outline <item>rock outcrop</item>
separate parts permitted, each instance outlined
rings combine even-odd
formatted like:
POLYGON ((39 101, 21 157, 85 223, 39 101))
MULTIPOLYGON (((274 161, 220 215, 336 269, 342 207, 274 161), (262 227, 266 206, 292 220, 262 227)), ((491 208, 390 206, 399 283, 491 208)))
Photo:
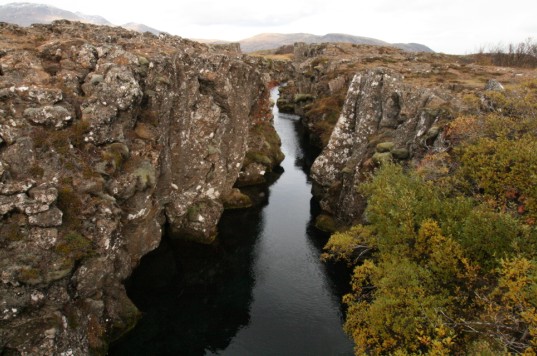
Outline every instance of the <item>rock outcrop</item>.
POLYGON ((311 175, 314 182, 314 194, 319 198, 322 209, 334 217, 339 224, 348 225, 359 220, 365 206, 365 201, 357 189, 374 167, 386 160, 404 161, 420 155, 431 149, 444 150, 439 134, 442 128, 452 117, 451 108, 453 98, 442 92, 405 84, 401 75, 391 70, 379 68, 362 72, 355 75, 350 85, 342 112, 332 133, 328 144, 312 166, 311 175))
MULTIPOLYGON (((302 117, 302 122, 310 134, 311 142, 320 148, 326 146, 343 106, 347 90, 355 73, 370 68, 383 66, 388 62, 404 62, 417 54, 411 54, 395 48, 345 43, 329 43, 315 44, 295 43, 293 49, 293 69, 289 74, 290 81, 282 91, 278 105, 281 111, 296 114, 302 117)), ((422 56, 426 54, 418 54, 422 56)))
POLYGON ((266 74, 262 75, 252 61, 236 53, 166 35, 140 34, 122 29, 59 21, 49 25, 35 25, 28 29, 0 23, 0 274, 0 353, 80 355, 105 352, 108 341, 124 332, 136 322, 139 313, 126 295, 122 284, 143 255, 158 246, 165 222, 175 234, 207 243, 214 239, 218 220, 226 204, 237 200, 241 193, 233 186, 263 182, 263 175, 283 160, 279 139, 273 128, 266 74))

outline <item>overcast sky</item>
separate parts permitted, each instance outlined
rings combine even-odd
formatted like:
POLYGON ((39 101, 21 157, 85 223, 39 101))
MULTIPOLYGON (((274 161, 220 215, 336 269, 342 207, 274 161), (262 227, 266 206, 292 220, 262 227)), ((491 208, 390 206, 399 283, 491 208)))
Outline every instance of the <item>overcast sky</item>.
MULTIPOLYGON (((537 0, 368 0, 274 0, 266 1, 244 0, 156 0, 145 1, 91 0, 84 1, 62 0, 40 0, 36 3, 44 3, 68 10, 103 16, 115 24, 138 22, 182 37, 233 40, 238 40, 265 32, 288 33, 303 32, 321 35, 328 33, 344 33, 375 38, 390 42, 416 42, 424 44, 439 52, 462 54, 474 52, 482 46, 519 42, 531 37, 537 41, 537 0)), ((0 0, 1 6, 14 0, 0 0)))

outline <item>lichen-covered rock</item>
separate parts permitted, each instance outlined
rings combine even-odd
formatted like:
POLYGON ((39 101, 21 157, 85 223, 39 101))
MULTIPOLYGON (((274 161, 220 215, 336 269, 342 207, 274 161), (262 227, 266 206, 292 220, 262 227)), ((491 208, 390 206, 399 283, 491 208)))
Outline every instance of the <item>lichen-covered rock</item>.
POLYGON ((440 92, 404 84, 401 74, 385 69, 375 69, 356 74, 349 88, 343 109, 327 146, 313 164, 311 174, 315 184, 314 192, 320 200, 321 208, 331 214, 341 223, 350 224, 360 219, 365 202, 356 188, 366 177, 371 168, 391 159, 406 160, 423 153, 439 134, 441 126, 446 124, 451 117, 449 111, 445 109, 450 98, 440 92))
POLYGON ((223 197, 224 209, 241 209, 251 207, 253 204, 251 198, 247 195, 243 193, 238 189, 234 188, 228 195, 223 197))
POLYGON ((273 127, 268 87, 268 63, 240 55, 234 47, 221 49, 166 35, 139 34, 124 29, 58 21, 50 25, 35 25, 26 29, 0 22, 0 47, 5 51, 0 59, 0 223, 0 354, 101 354, 106 352, 107 343, 133 326, 140 314, 127 297, 122 283, 144 255, 159 245, 165 222, 175 236, 205 243, 213 241, 226 198, 232 197, 239 176, 250 183, 264 181, 263 175, 281 162, 280 141, 273 127))
POLYGON ((30 226, 51 227, 60 226, 62 223, 62 219, 63 213, 58 208, 54 207, 44 212, 33 214, 28 216, 28 223, 30 226))
POLYGON ((24 112, 24 116, 30 121, 35 124, 49 125, 58 128, 63 128, 72 119, 70 112, 62 106, 46 106, 38 108, 27 108, 24 112))
POLYGON ((504 86, 501 83, 494 79, 491 79, 487 81, 487 82, 484 89, 486 90, 495 91, 502 91, 504 90, 504 86))

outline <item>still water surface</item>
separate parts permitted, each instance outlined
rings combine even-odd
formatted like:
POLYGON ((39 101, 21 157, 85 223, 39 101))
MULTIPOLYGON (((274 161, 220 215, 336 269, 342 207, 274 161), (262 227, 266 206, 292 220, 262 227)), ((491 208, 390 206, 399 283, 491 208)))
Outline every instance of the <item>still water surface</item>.
MULTIPOLYGON (((135 329, 114 345, 109 352, 113 355, 352 355, 352 344, 342 330, 341 296, 346 290, 349 281, 344 278, 349 273, 340 267, 321 263, 319 256, 327 237, 311 225, 318 208, 311 198, 311 184, 308 179, 309 168, 316 154, 308 146, 298 116, 280 114, 275 106, 274 111, 275 126, 282 140, 282 151, 287 155, 282 164, 284 172, 270 177, 272 185, 254 193, 266 196, 266 203, 258 208, 226 212, 220 221, 218 242, 210 246, 201 246, 165 239, 159 248, 144 258, 127 284, 129 296, 145 314, 135 329)), ((279 93, 273 89, 272 97, 275 102, 279 93)))

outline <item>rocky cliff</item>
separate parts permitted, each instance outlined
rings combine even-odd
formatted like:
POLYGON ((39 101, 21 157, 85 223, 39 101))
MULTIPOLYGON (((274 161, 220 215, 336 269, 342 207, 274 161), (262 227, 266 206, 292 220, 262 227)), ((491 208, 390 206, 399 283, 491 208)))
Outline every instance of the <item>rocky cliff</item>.
POLYGON ((532 71, 519 68, 495 67, 472 56, 454 56, 432 53, 410 53, 386 47, 346 44, 312 44, 296 43, 290 55, 292 70, 288 71, 289 80, 278 102, 279 110, 300 115, 312 141, 325 150, 312 167, 312 177, 314 181, 314 195, 318 198, 325 213, 318 221, 318 227, 328 230, 346 226, 360 219, 365 203, 357 189, 362 181, 385 159, 395 160, 406 165, 416 164, 427 153, 444 149, 443 132, 446 125, 453 118, 459 115, 473 115, 488 109, 480 107, 487 84, 492 77, 507 85, 517 85, 535 77, 532 71))
POLYGON ((131 327, 138 317, 137 310, 127 297, 122 282, 145 254, 159 245, 164 223, 177 235, 208 243, 215 238, 217 220, 225 207, 249 206, 250 200, 235 187, 263 182, 263 175, 283 159, 279 139, 273 128, 268 90, 265 84, 269 78, 258 71, 262 65, 237 53, 165 35, 140 34, 122 29, 59 21, 52 24, 23 28, 3 23, 0 27, 0 353, 79 355, 105 351, 109 341, 131 327))
POLYGON ((320 199, 322 209, 335 217, 338 222, 347 225, 357 221, 361 216, 366 203, 357 189, 374 167, 386 160, 406 161, 415 156, 422 156, 426 151, 445 149, 439 136, 441 129, 452 117, 451 106, 455 104, 448 94, 405 84, 401 75, 391 70, 379 68, 356 74, 350 85, 342 112, 332 133, 328 144, 312 166, 311 176, 315 184, 314 192, 320 199))

